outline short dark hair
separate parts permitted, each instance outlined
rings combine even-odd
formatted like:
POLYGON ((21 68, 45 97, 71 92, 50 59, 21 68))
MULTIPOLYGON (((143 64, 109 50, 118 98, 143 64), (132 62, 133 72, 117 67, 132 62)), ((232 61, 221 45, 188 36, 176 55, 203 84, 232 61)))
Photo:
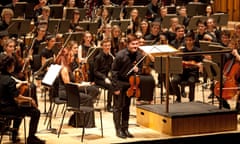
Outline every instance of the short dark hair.
POLYGON ((128 34, 127 37, 127 41, 126 41, 129 45, 129 43, 138 39, 136 35, 134 34, 128 34))
POLYGON ((13 57, 5 54, 1 54, 0 57, 0 71, 2 72, 6 72, 8 68, 14 64, 14 62, 15 62, 13 57))

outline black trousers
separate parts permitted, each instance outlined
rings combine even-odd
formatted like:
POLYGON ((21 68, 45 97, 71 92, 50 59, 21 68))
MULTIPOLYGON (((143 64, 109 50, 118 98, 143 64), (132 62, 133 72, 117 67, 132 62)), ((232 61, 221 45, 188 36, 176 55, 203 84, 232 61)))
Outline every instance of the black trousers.
POLYGON ((116 130, 121 129, 125 130, 128 129, 128 124, 130 112, 130 107, 131 97, 128 97, 126 94, 127 91, 130 85, 126 82, 121 82, 120 84, 121 88, 121 92, 120 95, 114 95, 113 98, 113 118, 116 130))
POLYGON ((113 88, 111 84, 104 83, 106 82, 103 80, 97 80, 99 79, 95 80, 95 84, 100 86, 103 87, 108 90, 107 99, 107 104, 110 105, 111 105, 112 101, 113 88))
MULTIPOLYGON (((18 116, 20 117, 20 116, 24 117, 25 116, 29 116, 30 118, 29 135, 30 136, 34 136, 37 131, 40 116, 40 112, 37 108, 33 107, 27 107, 11 106, 7 106, 5 107, 1 107, 0 112, 2 114, 6 114, 18 116)), ((13 128, 16 128, 18 131, 22 120, 23 119, 16 118, 15 120, 14 118, 13 128)))

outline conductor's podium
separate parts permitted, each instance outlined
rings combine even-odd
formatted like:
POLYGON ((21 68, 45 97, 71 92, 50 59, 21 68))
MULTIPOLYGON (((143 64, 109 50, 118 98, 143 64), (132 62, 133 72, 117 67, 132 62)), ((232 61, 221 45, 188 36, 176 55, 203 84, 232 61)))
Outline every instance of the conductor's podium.
POLYGON ((230 110, 222 108, 222 109, 213 105, 208 104, 200 102, 188 102, 184 103, 179 103, 169 104, 169 111, 167 114, 165 110, 166 106, 162 104, 150 105, 141 105, 136 107, 137 124, 145 127, 150 128, 169 135, 174 136, 197 134, 228 131, 233 131, 237 129, 237 112, 234 110, 230 110))

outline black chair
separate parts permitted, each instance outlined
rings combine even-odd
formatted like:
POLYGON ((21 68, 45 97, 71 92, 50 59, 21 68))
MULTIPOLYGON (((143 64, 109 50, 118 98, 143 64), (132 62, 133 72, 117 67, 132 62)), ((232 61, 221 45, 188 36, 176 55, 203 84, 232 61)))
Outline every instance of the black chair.
POLYGON ((17 118, 25 120, 24 121, 24 134, 25 144, 27 143, 26 138, 26 122, 25 117, 20 117, 15 115, 1 114, 0 115, 0 135, 1 133, 0 140, 0 144, 2 143, 2 139, 4 134, 9 134, 11 137, 12 132, 17 131, 17 130, 11 127, 11 124, 12 120, 13 120, 17 118))
MULTIPOLYGON (((101 131, 101 135, 103 138, 103 132, 102 117, 102 113, 101 109, 88 106, 82 106, 80 105, 81 101, 80 95, 78 90, 78 86, 72 83, 68 83, 70 84, 66 84, 67 103, 67 106, 64 112, 60 126, 58 133, 58 138, 60 135, 64 119, 66 112, 67 111, 71 111, 73 112, 82 114, 83 118, 83 123, 82 134, 81 141, 83 141, 83 139, 85 132, 85 114, 88 113, 95 111, 99 112, 100 113, 101 131)), ((77 124, 77 118, 75 118, 76 122, 76 126, 77 124)))

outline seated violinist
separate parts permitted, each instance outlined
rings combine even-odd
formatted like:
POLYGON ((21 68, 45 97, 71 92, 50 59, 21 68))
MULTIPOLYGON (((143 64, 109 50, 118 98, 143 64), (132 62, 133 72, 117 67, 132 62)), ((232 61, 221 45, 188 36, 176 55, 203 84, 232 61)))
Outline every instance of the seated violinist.
MULTIPOLYGON (((202 66, 201 62, 202 60, 202 56, 198 55, 183 55, 182 57, 183 69, 183 73, 181 74, 174 74, 172 79, 171 82, 173 89, 177 97, 176 102, 181 102, 180 90, 179 85, 184 81, 186 81, 189 86, 189 101, 194 101, 195 95, 194 93, 195 89, 195 84, 198 80, 199 76, 199 71, 202 71, 202 66)), ((192 52, 197 52, 201 50, 199 48, 194 46, 194 33, 192 32, 190 32, 186 34, 185 39, 185 46, 183 49, 183 53, 192 52)))

